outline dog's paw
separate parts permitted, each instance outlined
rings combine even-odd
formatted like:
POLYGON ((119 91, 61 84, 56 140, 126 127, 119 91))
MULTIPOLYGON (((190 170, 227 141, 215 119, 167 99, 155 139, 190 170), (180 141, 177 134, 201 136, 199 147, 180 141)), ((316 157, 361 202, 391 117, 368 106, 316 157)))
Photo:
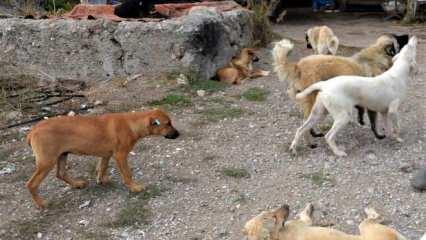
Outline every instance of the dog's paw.
POLYGON ((44 210, 47 207, 48 203, 47 201, 40 198, 41 199, 35 200, 36 208, 40 210, 44 210))
POLYGON ((110 178, 107 176, 105 176, 99 179, 96 180, 97 184, 102 185, 106 185, 110 182, 110 178))
POLYGON ((143 191, 145 187, 141 184, 135 184, 137 183, 130 185, 129 188, 130 191, 135 193, 143 191))
POLYGON ((296 148, 295 144, 291 144, 290 148, 289 149, 290 153, 293 155, 297 155, 297 148, 296 150, 297 146, 296 148))
POLYGON ((88 182, 84 180, 75 180, 72 184, 72 188, 76 188, 78 189, 85 188, 88 184, 88 182))

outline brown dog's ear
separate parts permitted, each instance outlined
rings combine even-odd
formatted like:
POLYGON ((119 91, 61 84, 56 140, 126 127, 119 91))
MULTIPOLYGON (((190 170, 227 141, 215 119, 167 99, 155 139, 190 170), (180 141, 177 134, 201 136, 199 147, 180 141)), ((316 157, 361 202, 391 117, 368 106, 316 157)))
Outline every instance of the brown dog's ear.
POLYGON ((385 52, 387 55, 392 57, 396 55, 396 50, 394 45, 393 44, 385 46, 384 51, 385 49, 385 52))
POLYGON ((272 215, 274 219, 274 225, 270 235, 271 235, 271 240, 279 240, 279 233, 280 231, 284 226, 285 221, 288 219, 290 211, 289 206, 290 205, 285 204, 284 205, 277 209, 272 212, 272 215))
POLYGON ((277 209, 273 212, 273 215, 275 222, 276 225, 283 226, 286 220, 288 219, 290 211, 289 206, 290 205, 285 204, 284 205, 277 209))

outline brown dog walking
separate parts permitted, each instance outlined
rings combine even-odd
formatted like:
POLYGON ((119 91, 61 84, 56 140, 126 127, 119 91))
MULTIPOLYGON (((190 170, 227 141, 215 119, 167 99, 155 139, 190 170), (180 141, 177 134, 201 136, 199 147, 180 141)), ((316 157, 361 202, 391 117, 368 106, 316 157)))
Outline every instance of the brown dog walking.
POLYGON ((82 188, 87 185, 87 181, 74 179, 66 173, 66 160, 69 153, 81 155, 89 155, 101 157, 97 165, 97 184, 104 184, 108 182, 107 171, 109 160, 113 155, 115 159, 124 183, 132 192, 141 192, 144 188, 142 184, 137 184, 132 178, 132 174, 127 162, 127 156, 139 139, 151 135, 163 136, 170 139, 174 139, 179 136, 179 132, 174 128, 170 119, 166 112, 157 109, 144 112, 120 113, 107 114, 98 116, 64 116, 52 118, 41 122, 34 126, 27 137, 27 142, 32 148, 36 161, 36 170, 26 185, 32 195, 33 200, 39 209, 46 206, 45 202, 38 194, 38 188, 41 182, 54 167, 57 163, 57 177, 69 184, 74 188, 82 188))

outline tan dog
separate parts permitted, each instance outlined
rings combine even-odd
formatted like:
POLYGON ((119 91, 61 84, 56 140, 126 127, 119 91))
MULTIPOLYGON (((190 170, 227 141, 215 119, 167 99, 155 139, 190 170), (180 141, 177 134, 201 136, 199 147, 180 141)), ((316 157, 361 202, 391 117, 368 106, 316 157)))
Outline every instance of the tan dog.
POLYGON ((233 58, 229 64, 225 67, 218 70, 216 74, 216 78, 220 81, 230 84, 241 84, 245 80, 250 78, 254 78, 264 76, 268 76, 270 71, 264 71, 259 69, 253 70, 253 65, 252 67, 253 62, 257 62, 259 59, 256 55, 254 49, 250 48, 244 48, 238 56, 233 58))
MULTIPOLYGON (((392 58, 399 50, 399 45, 395 37, 391 35, 383 35, 378 38, 374 44, 367 48, 363 49, 359 52, 351 57, 347 57, 326 55, 313 55, 303 58, 296 63, 287 61, 287 58, 294 46, 289 40, 285 39, 275 44, 275 46, 272 52, 274 69, 278 76, 279 80, 283 81, 285 80, 289 83, 288 92, 289 96, 293 99, 297 93, 303 90, 316 82, 325 80, 342 75, 371 76, 376 76, 382 73, 391 67, 392 63, 392 58)), ((298 104, 302 106, 304 115, 304 120, 306 120, 310 113, 316 98, 316 92, 311 94, 302 101, 298 101, 298 104)), ((382 139, 383 135, 378 134, 375 125, 375 112, 370 111, 369 114, 371 123, 371 127, 376 137, 382 139)), ((361 124, 365 124, 362 120, 363 108, 359 108, 360 112, 359 120, 361 124)))
POLYGON ((286 205, 273 211, 265 211, 247 222, 242 231, 248 240, 406 240, 406 238, 392 228, 380 224, 381 218, 374 209, 370 208, 364 209, 367 216, 360 224, 359 227, 360 235, 352 235, 330 228, 312 226, 312 222, 313 206, 309 203, 304 210, 298 215, 297 219, 286 222, 289 214, 289 207, 286 205), (264 225, 265 221, 269 219, 273 219, 275 220, 273 228, 269 231, 264 225), (277 217, 285 217, 282 220, 277 217))
POLYGON ((307 44, 307 48, 310 48, 314 50, 315 54, 322 54, 326 55, 330 54, 332 55, 336 55, 339 45, 339 41, 338 39, 330 28, 326 26, 318 26, 310 28, 306 31, 305 37, 307 44))
POLYGON ((142 184, 138 184, 132 179, 132 175, 127 162, 127 156, 139 139, 147 136, 154 135, 163 136, 170 139, 174 139, 179 136, 179 132, 173 127, 170 119, 166 112, 156 109, 144 112, 120 113, 107 114, 98 116, 65 116, 57 117, 42 121, 33 127, 27 137, 27 142, 32 147, 36 162, 36 170, 26 185, 32 195, 32 198, 38 208, 43 208, 46 206, 45 202, 38 194, 38 188, 41 182, 54 167, 57 163, 57 177, 69 184, 74 188, 82 188, 87 185, 87 181, 74 179, 66 173, 66 166, 67 154, 89 155, 101 157, 97 166, 97 184, 104 184, 108 182, 107 171, 109 160, 113 155, 115 159, 124 183, 132 192, 141 192, 144 188, 142 184))

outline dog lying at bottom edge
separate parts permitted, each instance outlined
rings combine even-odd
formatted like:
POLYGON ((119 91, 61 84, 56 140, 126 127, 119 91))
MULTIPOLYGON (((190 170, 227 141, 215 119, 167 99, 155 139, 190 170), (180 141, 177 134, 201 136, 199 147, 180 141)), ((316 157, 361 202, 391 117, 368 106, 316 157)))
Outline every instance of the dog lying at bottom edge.
POLYGON ((359 225, 360 235, 347 234, 341 231, 326 227, 313 226, 313 213, 314 209, 312 204, 307 204, 304 210, 298 214, 297 218, 293 220, 287 221, 290 213, 289 206, 285 205, 277 209, 270 211, 264 211, 247 222, 242 230, 247 240, 408 240, 394 229, 381 224, 382 217, 372 208, 365 208, 366 217, 359 225), (274 222, 271 231, 265 227, 266 220, 273 220, 274 222))
POLYGON ((260 69, 253 69, 253 62, 259 61, 259 58, 257 57, 253 48, 243 48, 238 56, 234 57, 228 65, 218 70, 214 79, 228 84, 241 84, 245 79, 260 77, 269 75, 269 71, 265 71, 260 69))
POLYGON ((391 68, 379 76, 373 77, 347 76, 340 76, 328 80, 315 83, 296 95, 296 99, 300 100, 306 97, 313 92, 319 91, 309 117, 297 131, 293 141, 289 149, 295 154, 297 145, 301 137, 303 136, 329 113, 334 120, 332 127, 326 135, 325 139, 335 155, 342 157, 347 155, 344 151, 338 148, 335 142, 336 135, 341 130, 351 121, 351 117, 354 106, 361 106, 368 109, 382 114, 384 122, 386 135, 393 137, 399 142, 403 142, 399 136, 400 128, 398 120, 398 109, 405 97, 408 86, 407 85, 408 81, 416 73, 416 59, 417 39, 414 35, 397 55, 393 59, 393 64, 391 68), (393 126, 391 128, 391 122, 393 122, 393 126))
POLYGON ((131 192, 139 192, 143 190, 144 186, 135 182, 132 178, 132 174, 127 161, 128 154, 139 139, 145 137, 153 135, 158 136, 163 136, 169 139, 175 139, 179 136, 179 132, 174 128, 170 119, 167 113, 159 109, 155 109, 150 111, 140 112, 106 114, 97 116, 61 116, 48 119, 41 122, 35 125, 27 136, 27 142, 31 147, 35 156, 36 168, 32 176, 26 184, 32 196, 33 201, 39 209, 46 207, 46 202, 38 195, 38 188, 40 184, 50 171, 57 165, 57 172, 56 176, 67 183, 74 188, 82 188, 87 185, 87 181, 75 179, 68 175, 66 171, 66 163, 68 154, 88 155, 100 157, 96 168, 97 174, 97 184, 106 184, 109 180, 107 174, 108 164, 111 157, 115 158, 118 169, 121 174, 124 184, 128 187, 131 192))

